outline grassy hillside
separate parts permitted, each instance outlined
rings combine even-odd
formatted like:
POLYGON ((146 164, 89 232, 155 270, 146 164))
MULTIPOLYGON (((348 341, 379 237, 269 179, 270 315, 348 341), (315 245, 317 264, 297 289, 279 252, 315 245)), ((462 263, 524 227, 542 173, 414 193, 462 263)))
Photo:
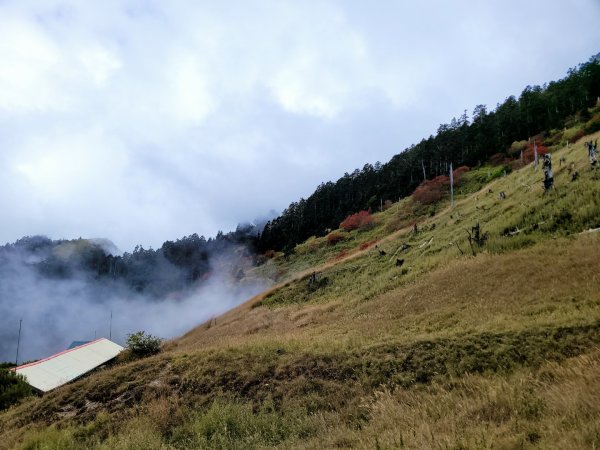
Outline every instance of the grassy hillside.
POLYGON ((466 175, 453 209, 446 201, 425 208, 407 198, 375 216, 375 227, 365 231, 340 232, 344 239, 333 246, 324 238, 311 238, 286 259, 280 254, 255 271, 280 283, 237 308, 168 343, 161 354, 143 360, 121 363, 38 398, 30 398, 0 415, 0 448, 53 449, 86 448, 324 448, 591 448, 600 447, 600 295, 599 280, 600 233, 592 231, 600 227, 600 170, 591 171, 582 141, 553 151, 556 190, 543 194, 540 171, 528 166, 508 174, 493 168, 481 168, 466 175), (484 245, 470 247, 467 233, 478 222, 489 237, 484 245), (318 281, 308 287, 313 271, 318 281), (574 170, 580 177, 571 182, 574 170))

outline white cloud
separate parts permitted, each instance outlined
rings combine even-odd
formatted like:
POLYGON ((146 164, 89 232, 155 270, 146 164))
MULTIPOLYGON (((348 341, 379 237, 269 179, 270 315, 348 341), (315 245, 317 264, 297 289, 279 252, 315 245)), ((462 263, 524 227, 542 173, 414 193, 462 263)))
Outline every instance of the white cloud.
POLYGON ((21 174, 23 181, 28 184, 31 192, 46 203, 63 204, 77 198, 80 207, 92 198, 102 198, 103 193, 114 192, 114 180, 120 180, 127 167, 127 156, 117 142, 104 136, 101 130, 87 130, 79 133, 70 132, 65 134, 39 135, 31 138, 23 146, 18 154, 14 156, 13 165, 15 172, 21 174))
POLYGON ((211 91, 206 76, 207 71, 203 68, 200 60, 191 53, 176 56, 169 66, 167 74, 167 82, 169 87, 168 96, 171 100, 170 111, 173 117, 187 125, 194 125, 202 123, 216 108, 216 99, 211 95, 211 91))
POLYGON ((89 47, 79 50, 79 57, 84 68, 91 78, 94 84, 98 86, 102 86, 106 84, 109 79, 116 71, 120 69, 122 65, 120 60, 108 50, 97 44, 94 44, 89 47))
POLYGON ((56 91, 57 73, 62 57, 59 48, 50 41, 39 28, 29 21, 0 14, 0 111, 15 113, 24 113, 44 111, 50 109, 62 109, 69 100, 62 96, 56 91))

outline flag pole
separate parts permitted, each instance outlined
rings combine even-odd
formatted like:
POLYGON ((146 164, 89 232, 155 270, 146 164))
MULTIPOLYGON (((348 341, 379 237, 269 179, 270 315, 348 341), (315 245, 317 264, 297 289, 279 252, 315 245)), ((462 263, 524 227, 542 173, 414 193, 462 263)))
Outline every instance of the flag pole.
POLYGON ((15 362, 15 366, 18 366, 18 358, 19 354, 20 340, 22 324, 22 319, 20 319, 19 324, 18 340, 17 347, 15 362))

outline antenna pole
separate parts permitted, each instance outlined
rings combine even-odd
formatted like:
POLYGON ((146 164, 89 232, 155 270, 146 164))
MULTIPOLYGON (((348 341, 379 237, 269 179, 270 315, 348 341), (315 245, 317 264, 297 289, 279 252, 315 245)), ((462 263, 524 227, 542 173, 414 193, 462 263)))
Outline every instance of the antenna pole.
POLYGON ((112 311, 111 309, 110 315, 110 319, 109 336, 109 340, 112 340, 112 318, 113 316, 112 311))
POLYGON ((16 366, 18 366, 18 358, 19 354, 20 340, 22 323, 22 319, 20 319, 19 324, 18 340, 17 347, 15 363, 16 366))
POLYGON ((450 162, 449 178, 450 178, 451 198, 451 208, 455 207, 454 206, 454 188, 453 169, 452 162, 450 162))

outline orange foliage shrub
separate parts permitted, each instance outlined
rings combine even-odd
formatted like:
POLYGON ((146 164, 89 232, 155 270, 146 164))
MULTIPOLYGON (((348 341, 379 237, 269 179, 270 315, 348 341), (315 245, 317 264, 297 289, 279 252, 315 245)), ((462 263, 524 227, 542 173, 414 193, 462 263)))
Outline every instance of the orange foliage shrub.
POLYGON ((441 200, 444 194, 449 191, 450 180, 448 176, 439 176, 431 180, 426 180, 421 183, 413 193, 412 195, 414 199, 425 205, 431 204, 441 200))
POLYGON ((371 228, 374 224, 374 220, 369 211, 361 211, 352 215, 348 216, 345 220, 340 223, 340 227, 347 231, 351 231, 357 229, 361 230, 365 230, 371 228))

